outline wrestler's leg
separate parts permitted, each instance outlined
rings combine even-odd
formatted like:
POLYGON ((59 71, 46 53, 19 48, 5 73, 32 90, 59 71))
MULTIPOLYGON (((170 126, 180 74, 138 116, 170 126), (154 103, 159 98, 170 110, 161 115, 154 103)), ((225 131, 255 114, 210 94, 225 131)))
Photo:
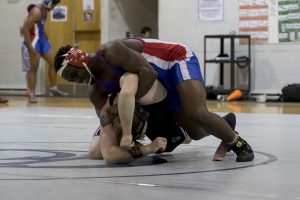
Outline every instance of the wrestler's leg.
MULTIPOLYGON (((206 104, 206 95, 205 90, 203 86, 200 81, 192 80, 187 80, 180 83, 177 87, 182 105, 182 108, 190 120, 204 128, 207 132, 212 134, 231 146, 231 149, 237 154, 236 161, 239 162, 245 162, 250 161, 254 159, 254 154, 250 145, 244 140, 236 134, 223 118, 215 114, 208 111, 206 104)), ((197 138, 200 134, 192 132, 190 134, 191 138, 197 138)))
POLYGON ((103 158, 100 146, 100 135, 98 135, 93 137, 89 147, 89 151, 88 154, 90 159, 103 159, 103 158))
POLYGON ((27 80, 28 80, 29 96, 29 100, 31 103, 35 103, 37 102, 35 94, 37 79, 37 73, 39 65, 39 63, 41 55, 38 53, 30 53, 30 71, 29 69, 27 80))
MULTIPOLYGON (((227 143, 232 143, 237 138, 235 133, 223 118, 214 113, 209 112, 206 105, 206 93, 204 88, 201 82, 196 80, 186 80, 177 85, 177 90, 179 93, 183 111, 189 120, 197 124, 203 128, 206 132, 197 132, 193 131, 189 133, 190 137, 193 139, 203 138, 203 133, 210 133, 223 141, 227 143)), ((179 123, 187 123, 186 117, 185 120, 181 119, 179 123)), ((190 128, 188 125, 184 128, 188 130, 190 128)))
POLYGON ((186 115, 186 113, 181 110, 174 113, 173 114, 175 121, 179 123, 179 124, 187 133, 193 140, 199 140, 209 135, 210 135, 207 131, 197 124, 190 120, 188 115, 186 115))
POLYGON ((51 53, 51 51, 47 51, 49 52, 44 53, 42 56, 48 64, 49 66, 48 71, 49 83, 50 87, 56 86, 56 74, 54 66, 54 58, 51 53))
POLYGON ((42 50, 41 50, 43 58, 47 62, 49 66, 48 70, 49 86, 50 84, 49 92, 50 96, 65 96, 69 94, 58 89, 56 79, 56 72, 54 66, 54 57, 51 52, 51 46, 48 40, 42 40, 41 42, 42 46, 42 50))
POLYGON ((101 134, 100 130, 102 128, 99 126, 94 133, 93 136, 92 140, 89 147, 89 151, 88 154, 90 159, 103 159, 102 152, 100 146, 100 132, 101 134))

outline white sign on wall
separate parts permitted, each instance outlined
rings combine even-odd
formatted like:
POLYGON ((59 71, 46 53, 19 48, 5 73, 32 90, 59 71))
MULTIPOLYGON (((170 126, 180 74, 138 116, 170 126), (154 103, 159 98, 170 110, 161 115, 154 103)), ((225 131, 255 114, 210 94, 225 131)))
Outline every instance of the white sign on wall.
POLYGON ((67 21, 67 6, 56 6, 51 12, 51 21, 54 22, 63 22, 67 21))
POLYGON ((251 35, 251 42, 257 44, 264 43, 268 42, 269 36, 269 4, 268 0, 259 0, 261 1, 253 0, 240 0, 239 5, 239 33, 242 34, 247 34, 251 35))
POLYGON ((198 0, 198 17, 199 21, 222 21, 224 18, 224 1, 222 0, 198 0))

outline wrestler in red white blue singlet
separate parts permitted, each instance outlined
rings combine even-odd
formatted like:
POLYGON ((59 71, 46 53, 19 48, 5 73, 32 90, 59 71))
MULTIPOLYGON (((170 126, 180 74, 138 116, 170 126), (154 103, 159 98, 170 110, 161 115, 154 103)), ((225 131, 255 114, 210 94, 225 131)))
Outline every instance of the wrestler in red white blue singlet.
POLYGON ((168 91, 168 97, 171 108, 173 111, 177 111, 181 106, 179 95, 176 88, 177 85, 186 80, 199 80, 203 85, 203 80, 198 59, 192 51, 192 50, 184 45, 176 43, 167 42, 155 39, 146 39, 142 38, 141 40, 144 42, 144 46, 142 54, 155 70, 157 72, 158 78, 167 89, 168 91))
POLYGON ((41 7, 41 5, 38 5, 35 7, 39 8, 42 15, 42 19, 37 23, 30 29, 30 37, 32 46, 34 47, 37 52, 37 53, 42 54, 49 52, 51 49, 51 47, 47 39, 44 30, 45 32, 45 24, 47 16, 47 12, 42 10, 41 7))

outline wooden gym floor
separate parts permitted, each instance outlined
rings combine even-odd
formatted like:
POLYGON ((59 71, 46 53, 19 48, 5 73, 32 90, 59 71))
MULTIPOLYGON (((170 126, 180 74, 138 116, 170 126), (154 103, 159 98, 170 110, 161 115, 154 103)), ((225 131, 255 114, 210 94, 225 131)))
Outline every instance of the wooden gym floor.
POLYGON ((34 199, 53 200, 68 200, 117 199, 140 200, 157 199, 184 200, 188 199, 225 200, 251 200, 268 199, 283 200, 300 199, 300 168, 300 152, 298 148, 300 139, 300 104, 294 103, 286 103, 224 102, 208 101, 208 106, 211 111, 223 115, 231 111, 235 112, 237 116, 237 130, 252 146, 255 152, 255 160, 248 163, 236 163, 234 154, 230 151, 223 162, 215 162, 211 161, 214 152, 220 141, 211 136, 187 145, 182 145, 170 154, 152 155, 127 165, 108 166, 102 161, 88 159, 87 154, 88 147, 94 130, 98 127, 98 120, 94 111, 88 100, 83 98, 54 98, 38 97, 38 104, 28 104, 26 97, 8 97, 9 103, 0 105, 0 200, 30 200, 34 199))

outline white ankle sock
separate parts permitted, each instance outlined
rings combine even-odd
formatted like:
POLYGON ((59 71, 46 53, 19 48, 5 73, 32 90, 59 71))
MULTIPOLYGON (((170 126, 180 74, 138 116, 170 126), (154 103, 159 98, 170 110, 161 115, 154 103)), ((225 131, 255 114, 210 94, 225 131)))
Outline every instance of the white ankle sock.
POLYGON ((236 133, 235 135, 235 137, 230 143, 226 143, 231 146, 233 145, 238 141, 239 137, 236 133))

